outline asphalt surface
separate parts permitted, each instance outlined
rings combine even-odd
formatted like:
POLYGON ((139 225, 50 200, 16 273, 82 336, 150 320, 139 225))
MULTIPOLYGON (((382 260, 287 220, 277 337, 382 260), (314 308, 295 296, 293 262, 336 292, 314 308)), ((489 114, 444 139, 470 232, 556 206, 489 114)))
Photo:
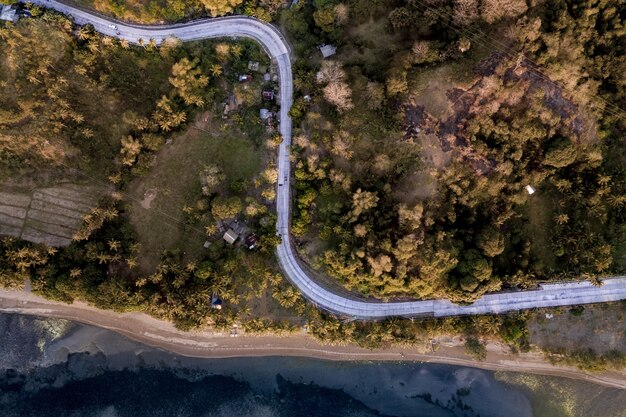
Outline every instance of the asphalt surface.
POLYGON ((331 312, 356 319, 373 320, 397 316, 405 317, 428 316, 441 317, 474 314, 487 314, 542 307, 562 306, 614 301, 626 299, 626 276, 607 278, 601 287, 596 287, 587 282, 578 282, 543 285, 537 290, 489 294, 468 306, 458 306, 446 300, 430 300, 399 302, 389 302, 349 299, 325 289, 308 276, 299 263, 295 255, 289 230, 291 200, 290 187, 291 177, 290 152, 292 123, 288 113, 293 101, 293 81, 289 46, 278 30, 271 25, 249 17, 230 17, 199 20, 181 24, 151 26, 122 23, 91 12, 75 8, 53 0, 33 0, 32 2, 58 11, 73 17, 75 22, 80 25, 91 23, 98 32, 137 43, 142 39, 146 44, 151 38, 160 43, 170 36, 185 41, 222 37, 244 37, 257 41, 278 65, 280 84, 280 132, 284 140, 279 147, 278 160, 279 181, 277 187, 277 229, 283 240, 277 248, 277 255, 280 265, 288 279, 299 289, 304 296, 318 307, 331 312))

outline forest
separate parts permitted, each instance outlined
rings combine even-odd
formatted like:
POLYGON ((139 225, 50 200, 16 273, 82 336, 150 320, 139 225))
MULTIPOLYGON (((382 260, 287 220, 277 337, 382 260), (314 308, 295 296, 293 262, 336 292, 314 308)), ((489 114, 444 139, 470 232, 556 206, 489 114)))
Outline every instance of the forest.
POLYGON ((624 157, 625 100, 624 11, 608 1, 537 2, 531 7, 524 1, 509 1, 506 8, 500 2, 454 1, 355 2, 314 1, 285 13, 284 25, 296 33, 301 54, 322 43, 338 44, 338 55, 314 63, 297 61, 296 82, 297 94, 315 97, 312 103, 297 99, 291 114, 301 123, 294 135, 297 196, 293 227, 301 256, 314 267, 323 270, 357 293, 389 299, 400 297, 423 298, 445 297, 459 303, 470 303, 491 290, 528 288, 547 280, 592 279, 624 272, 626 257, 624 215, 625 192, 624 157))
MULTIPOLYGON (((79 4, 125 19, 149 22, 240 12, 276 23, 287 34, 294 51, 294 143, 295 189, 292 230, 301 259, 357 294, 387 299, 444 297, 458 303, 470 303, 491 290, 532 288, 544 280, 598 279, 626 270, 625 179, 626 11, 609 1, 438 0, 372 1, 302 0, 284 9, 282 1, 118 2, 75 0, 79 4), (337 54, 323 60, 318 49, 321 44, 337 45, 337 54)), ((28 278, 35 293, 67 302, 77 299, 120 311, 143 311, 187 329, 209 326, 225 329, 237 322, 250 332, 293 332, 305 325, 310 333, 328 344, 352 342, 372 348, 398 344, 420 346, 439 334, 463 334, 469 355, 484 358, 483 337, 499 339, 520 350, 528 349, 527 314, 468 318, 409 320, 393 319, 378 323, 346 322, 316 309, 282 278, 274 260, 274 153, 281 138, 262 129, 253 92, 236 81, 250 60, 266 60, 253 43, 217 41, 182 44, 174 38, 157 47, 151 39, 138 46, 96 34, 90 26, 78 27, 62 15, 32 6, 32 18, 0 26, 0 96, 9 98, 0 102, 0 179, 5 186, 19 177, 34 182, 68 179, 96 181, 110 187, 68 247, 54 248, 5 237, 0 244, 0 282, 5 287, 20 288, 28 278), (239 178, 225 160, 199 168, 181 206, 138 227, 136 202, 127 197, 166 160, 167 142, 182 142, 200 119, 209 121, 205 135, 226 141, 225 131, 251 139, 246 148, 255 155, 248 178, 239 178), (169 224, 179 234, 213 242, 207 249, 192 256, 181 243, 146 255, 145 230, 157 232, 169 224), (226 246, 215 227, 216 222, 236 217, 244 219, 261 238, 256 251, 226 246), (230 93, 243 98, 243 108, 223 120, 221 103, 230 93), (210 301, 217 296, 225 302, 221 310, 213 309, 210 301)), ((623 366, 623 355, 616 352, 603 357, 584 351, 573 353, 571 361, 591 367, 623 366)))

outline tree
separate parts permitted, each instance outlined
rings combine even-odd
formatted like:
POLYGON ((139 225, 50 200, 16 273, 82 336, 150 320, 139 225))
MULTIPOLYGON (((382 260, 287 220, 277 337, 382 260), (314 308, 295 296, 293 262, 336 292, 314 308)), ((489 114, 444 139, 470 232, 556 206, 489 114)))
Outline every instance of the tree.
POLYGON ((225 176, 221 169, 217 165, 213 164, 210 164, 205 166, 200 175, 200 179, 202 186, 202 193, 205 195, 210 195, 215 189, 218 186, 225 180, 225 176))
POLYGON ((167 132, 179 126, 186 121, 186 113, 182 111, 177 111, 173 102, 165 96, 163 96, 157 103, 157 109, 153 112, 152 118, 159 128, 167 132))
POLYGON ((504 250, 505 246, 505 241, 503 236, 500 232, 495 229, 490 227, 485 229, 480 233, 478 237, 477 242, 478 247, 482 250, 485 255, 489 257, 494 257, 501 254, 504 250))
POLYGON ((333 60, 324 60, 319 71, 318 71, 316 75, 316 79, 317 83, 322 84, 344 81, 346 78, 346 73, 342 68, 341 63, 333 60))
POLYGON ((467 337, 465 344, 465 352, 476 360, 479 361, 485 361, 487 353, 486 346, 482 343, 474 336, 469 336, 471 337, 467 337))
POLYGON ((320 28, 325 32, 330 33, 334 32, 337 27, 335 19, 335 9, 330 5, 317 9, 313 14, 313 17, 316 25, 320 28))
POLYGON ((211 212, 214 217, 222 220, 228 218, 232 218, 236 216, 241 212, 242 208, 242 202, 238 197, 234 196, 229 198, 225 197, 217 197, 212 201, 211 212))
POLYGON ((415 22, 415 15, 406 7, 400 7, 391 11, 388 16, 388 20, 394 28, 401 28, 409 26, 415 22))
POLYGON ((415 41, 411 49, 412 57, 414 63, 417 64, 435 62, 439 60, 439 54, 437 50, 430 41, 415 41))
POLYGON ((481 15, 484 20, 489 23, 493 23, 501 19, 519 16, 527 10, 526 0, 483 0, 481 3, 481 15))
POLYGON ((344 25, 348 22, 350 11, 348 6, 344 3, 340 3, 335 6, 334 10, 336 15, 336 22, 340 25, 344 25))
POLYGON ((386 81, 386 88, 388 97, 392 97, 398 94, 404 93, 408 91, 407 71, 400 69, 395 69, 391 71, 389 76, 386 81))
POLYGON ((481 283, 489 281, 492 275, 492 269, 491 265, 487 260, 483 258, 477 250, 472 249, 464 251, 462 260, 459 264, 457 271, 461 274, 459 282, 460 285, 463 290, 469 293, 474 293, 481 283))
POLYGON ((391 259, 388 255, 380 254, 375 258, 369 257, 367 260, 371 267, 372 274, 376 277, 381 275, 386 272, 387 273, 391 272, 393 267, 393 263, 391 259))
POLYGON ((202 70, 197 67, 199 61, 197 58, 192 61, 184 58, 172 66, 172 75, 168 81, 177 89, 177 93, 187 105, 203 106, 204 102, 202 95, 202 89, 208 85, 209 81, 208 77, 202 74, 202 70))
POLYGON ((464 26, 473 23, 478 17, 478 0, 454 0, 453 13, 453 20, 456 25, 464 26))
POLYGON ((146 133, 141 136, 140 139, 142 147, 150 151, 154 152, 158 151, 161 147, 163 145, 164 141, 163 137, 156 134, 150 133, 146 133))
POLYGON ((331 104, 337 107, 338 111, 345 111, 349 110, 353 108, 352 97, 351 99, 352 92, 350 88, 347 83, 343 82, 334 82, 327 85, 323 90, 324 98, 331 104))
POLYGON ((416 203, 413 207, 409 207, 405 204, 400 204, 398 207, 398 216, 400 225, 405 228, 411 231, 421 228, 421 223, 423 212, 423 207, 420 203, 416 203))
POLYGON ((360 188, 353 194, 353 206, 351 215, 352 217, 352 221, 356 221, 356 220, 362 213, 367 211, 372 208, 376 207, 379 199, 375 192, 364 191, 360 188))
POLYGON ((123 157, 122 161, 124 165, 130 166, 134 164, 141 150, 141 143, 130 135, 121 139, 121 146, 120 152, 123 157))
POLYGON ((554 143, 546 153, 543 162, 544 164, 558 168, 562 168, 572 164, 576 160, 577 154, 577 150, 567 138, 560 138, 554 143))
POLYGON ((235 7, 239 6, 244 0, 201 0, 201 2, 204 6, 208 10, 212 16, 220 16, 224 15, 233 11, 235 7))
POLYGON ((270 184, 274 184, 277 182, 278 178, 278 170, 274 167, 269 167, 263 171, 263 176, 266 181, 270 184))

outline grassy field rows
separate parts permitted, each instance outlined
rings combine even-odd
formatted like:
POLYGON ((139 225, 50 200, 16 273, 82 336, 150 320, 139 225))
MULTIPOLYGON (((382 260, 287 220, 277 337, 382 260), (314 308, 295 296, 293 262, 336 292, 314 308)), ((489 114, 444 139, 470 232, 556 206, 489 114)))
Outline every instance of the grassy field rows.
POLYGON ((55 187, 34 189, 29 193, 18 193, 0 192, 0 234, 9 235, 37 243, 43 243, 53 246, 64 246, 70 244, 73 234, 81 227, 83 215, 96 205, 104 190, 97 187, 67 183, 55 187))

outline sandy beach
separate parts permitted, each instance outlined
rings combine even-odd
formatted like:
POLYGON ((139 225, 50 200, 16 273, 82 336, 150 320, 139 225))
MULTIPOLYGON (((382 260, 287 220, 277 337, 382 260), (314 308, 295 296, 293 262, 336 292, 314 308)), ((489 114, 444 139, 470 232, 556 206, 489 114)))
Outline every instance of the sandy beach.
POLYGON ((462 346, 442 346, 434 353, 419 353, 410 348, 394 347, 389 349, 369 350, 352 345, 338 346, 321 344, 303 332, 286 336, 259 336, 243 335, 233 338, 229 334, 209 332, 180 332, 170 323, 156 319, 142 313, 119 313, 95 308, 78 301, 70 305, 45 299, 24 291, 0 290, 0 311, 71 320, 114 331, 136 341, 185 356, 200 358, 219 358, 277 356, 306 357, 331 360, 409 361, 458 365, 497 371, 514 371, 572 378, 616 388, 626 389, 626 372, 618 371, 590 374, 571 367, 554 366, 547 362, 539 352, 513 355, 503 353, 500 345, 488 345, 487 359, 483 362, 477 362, 466 356, 462 346))

